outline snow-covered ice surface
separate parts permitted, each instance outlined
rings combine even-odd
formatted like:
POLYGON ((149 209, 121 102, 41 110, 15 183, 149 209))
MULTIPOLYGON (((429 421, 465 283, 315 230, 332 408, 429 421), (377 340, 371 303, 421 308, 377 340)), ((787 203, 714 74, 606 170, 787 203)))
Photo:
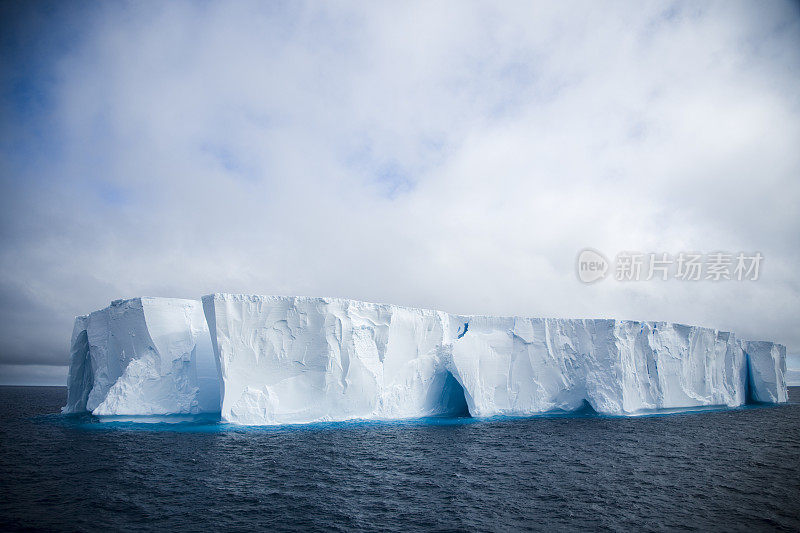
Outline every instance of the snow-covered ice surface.
POLYGON ((785 347, 767 342, 740 342, 733 334, 705 328, 658 322, 521 318, 453 315, 441 312, 340 299, 216 294, 202 299, 220 369, 223 394, 221 418, 237 424, 274 424, 362 418, 400 418, 462 413, 477 416, 509 415, 522 416, 557 410, 576 410, 587 404, 599 413, 626 414, 652 410, 704 406, 739 406, 747 401, 786 402, 785 347))
POLYGON ((201 304, 198 300, 162 298, 136 298, 113 301, 109 307, 76 318, 72 337, 68 383, 68 401, 62 412, 69 413, 89 411, 96 415, 145 415, 190 414, 219 411, 220 399, 218 373, 201 304))
POLYGON ((599 413, 623 415, 669 409, 714 406, 740 406, 748 401, 787 402, 785 348, 775 343, 742 341, 732 333, 678 324, 597 319, 553 319, 454 315, 437 311, 330 298, 213 294, 198 300, 140 298, 113 302, 110 307, 76 319, 72 340, 68 403, 63 412, 89 411, 98 415, 153 415, 219 412, 224 422, 259 425, 355 419, 394 419, 441 415, 520 416, 590 407, 599 413))

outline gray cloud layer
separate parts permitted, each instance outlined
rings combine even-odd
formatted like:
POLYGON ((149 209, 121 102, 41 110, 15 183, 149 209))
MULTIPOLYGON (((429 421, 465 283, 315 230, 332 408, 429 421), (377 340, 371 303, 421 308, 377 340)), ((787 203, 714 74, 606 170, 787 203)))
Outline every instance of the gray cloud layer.
POLYGON ((112 299, 137 295, 193 297, 213 291, 340 296, 470 313, 670 320, 732 330, 747 337, 773 339, 799 351, 800 254, 800 13, 795 4, 701 3, 504 3, 501 9, 490 3, 172 3, 162 4, 14 4, 3 7, 0 251, 0 364, 63 365, 73 317, 104 306, 112 299), (606 252, 761 251, 766 259, 758 282, 660 282, 579 284, 574 273, 575 254, 586 245, 606 252))

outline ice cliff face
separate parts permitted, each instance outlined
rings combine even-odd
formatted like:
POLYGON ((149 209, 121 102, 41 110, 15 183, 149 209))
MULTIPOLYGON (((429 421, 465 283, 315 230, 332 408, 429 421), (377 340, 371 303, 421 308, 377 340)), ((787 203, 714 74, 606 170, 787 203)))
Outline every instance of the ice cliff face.
POLYGON ((359 418, 393 419, 436 415, 527 415, 556 410, 575 410, 587 405, 600 413, 625 414, 668 408, 723 405, 737 406, 749 401, 786 402, 785 347, 771 343, 738 341, 732 333, 667 323, 471 316, 342 299, 214 294, 202 298, 203 322, 199 302, 188 300, 146 299, 115 302, 110 308, 77 319, 73 335, 68 412, 88 410, 98 414, 151 414, 219 410, 224 421, 241 424, 276 424, 359 418), (209 392, 221 389, 221 397, 209 392))
POLYGON ((671 324, 607 320, 578 320, 472 317, 455 317, 468 328, 466 335, 452 343, 450 365, 467 393, 470 412, 476 415, 505 414, 521 415, 556 410, 576 410, 586 402, 597 412, 619 414, 654 409, 717 405, 740 406, 745 400, 746 361, 743 352, 731 334, 708 329, 671 324))
POLYGON ((439 397, 447 377, 442 352, 447 316, 439 312, 337 299, 263 296, 241 296, 218 294, 202 298, 220 368, 223 392, 222 419, 243 424, 266 424, 369 417, 388 418, 414 417, 442 413, 447 406, 439 397))
POLYGON ((115 301, 107 308, 76 318, 71 345, 71 361, 68 382, 68 402, 62 410, 66 413, 89 411, 96 415, 144 415, 213 412, 219 411, 219 380, 207 327, 199 301, 163 298, 137 298, 115 301))
POLYGON ((749 366, 747 389, 753 400, 758 402, 779 403, 788 402, 788 393, 785 380, 786 372, 786 348, 782 345, 761 341, 741 341, 742 348, 747 357, 749 366))

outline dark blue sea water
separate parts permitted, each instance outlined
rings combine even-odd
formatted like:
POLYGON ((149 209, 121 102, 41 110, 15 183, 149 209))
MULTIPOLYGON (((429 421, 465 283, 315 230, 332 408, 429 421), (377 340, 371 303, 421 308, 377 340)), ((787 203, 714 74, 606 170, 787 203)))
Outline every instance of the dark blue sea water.
POLYGON ((99 423, 90 417, 64 417, 56 413, 65 400, 65 388, 0 387, 0 529, 42 528, 50 530, 321 530, 701 530, 800 530, 800 404, 800 389, 790 389, 793 404, 631 418, 588 416, 561 416, 492 420, 459 419, 385 423, 346 423, 263 429, 228 428, 213 421, 178 424, 99 423))

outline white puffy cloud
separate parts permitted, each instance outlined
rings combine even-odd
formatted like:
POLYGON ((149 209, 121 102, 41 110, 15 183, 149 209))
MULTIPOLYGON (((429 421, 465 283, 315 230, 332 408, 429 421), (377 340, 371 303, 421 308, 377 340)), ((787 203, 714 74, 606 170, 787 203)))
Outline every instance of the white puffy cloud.
POLYGON ((434 3, 274 4, 225 2, 75 6, 31 7, 13 15, 3 48, 2 196, 0 270, 0 355, 6 363, 55 364, 65 362, 72 317, 106 305, 112 299, 137 295, 196 296, 215 291, 339 296, 472 313, 669 320, 733 330, 744 336, 779 341, 799 351, 800 261, 800 13, 795 5, 735 3, 434 3), (586 245, 605 252, 760 251, 766 257, 758 282, 601 282, 587 287, 576 280, 574 260, 586 245))

